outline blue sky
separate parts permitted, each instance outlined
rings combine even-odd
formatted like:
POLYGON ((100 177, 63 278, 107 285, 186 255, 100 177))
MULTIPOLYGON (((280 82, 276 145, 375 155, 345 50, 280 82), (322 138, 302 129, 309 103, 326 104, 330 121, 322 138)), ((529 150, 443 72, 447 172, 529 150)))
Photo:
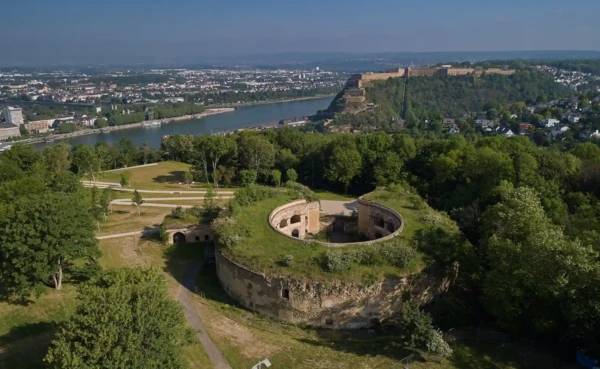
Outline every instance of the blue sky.
POLYGON ((0 2, 0 63, 44 61, 112 61, 198 59, 227 55, 293 52, 372 52, 395 51, 491 51, 514 50, 600 50, 600 23, 596 19, 600 13, 600 0, 508 0, 502 1, 476 0, 428 0, 424 1, 382 0, 361 1, 355 0, 245 0, 144 0, 7 0, 0 2))

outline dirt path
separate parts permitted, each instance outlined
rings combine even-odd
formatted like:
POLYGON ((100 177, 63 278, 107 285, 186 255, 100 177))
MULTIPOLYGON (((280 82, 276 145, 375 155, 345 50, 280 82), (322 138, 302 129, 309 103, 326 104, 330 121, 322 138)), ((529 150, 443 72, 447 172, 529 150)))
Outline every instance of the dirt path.
POLYGON ((212 341, 208 335, 206 328, 199 316, 194 306, 192 296, 192 291, 194 287, 196 277, 203 264, 202 261, 188 268, 184 277, 183 286, 178 295, 178 300, 183 306, 186 319, 188 323, 196 333, 196 335, 211 361, 215 369, 232 369, 220 350, 212 341))

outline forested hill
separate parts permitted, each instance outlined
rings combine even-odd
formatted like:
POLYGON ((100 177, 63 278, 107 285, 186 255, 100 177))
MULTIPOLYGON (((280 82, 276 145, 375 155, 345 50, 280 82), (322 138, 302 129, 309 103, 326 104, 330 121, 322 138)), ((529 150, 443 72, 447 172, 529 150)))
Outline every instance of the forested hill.
MULTIPOLYGON (((375 116, 384 117, 402 117, 409 122, 427 118, 446 117, 457 118, 468 112, 474 113, 483 111, 491 105, 506 105, 520 101, 528 103, 543 102, 573 96, 575 92, 563 85, 555 82, 552 76, 530 68, 522 68, 512 75, 485 74, 479 77, 471 75, 463 76, 429 76, 411 77, 407 79, 401 77, 369 82, 364 91, 367 103, 357 104, 344 97, 346 93, 356 92, 360 89, 348 87, 338 94, 327 111, 331 115, 338 113, 372 111, 366 107, 368 103, 374 103, 377 107, 375 116)), ((352 120, 349 116, 341 121, 352 120)))
POLYGON ((440 115, 444 117, 458 117, 467 112, 479 112, 484 110, 487 104, 494 103, 505 105, 520 101, 531 103, 538 101, 542 102, 570 96, 574 93, 565 86, 554 82, 552 76, 530 69, 519 71, 513 75, 508 76, 498 75, 484 75, 480 77, 419 77, 406 79, 402 78, 393 78, 386 81, 377 81, 370 84, 366 89, 367 102, 374 103, 388 115, 401 116, 408 120, 435 116, 440 115), (405 81, 406 86, 405 115, 402 114, 405 81))

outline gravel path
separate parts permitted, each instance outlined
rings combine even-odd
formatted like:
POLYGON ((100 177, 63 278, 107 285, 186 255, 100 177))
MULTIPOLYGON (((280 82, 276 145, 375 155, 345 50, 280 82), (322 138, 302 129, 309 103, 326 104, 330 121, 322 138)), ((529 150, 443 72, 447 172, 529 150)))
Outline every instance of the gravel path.
POLYGON ((192 297, 192 293, 195 283, 195 279, 199 271, 204 263, 200 262, 188 268, 184 277, 183 286, 179 293, 178 300, 183 306, 186 319, 188 323, 196 333, 197 337, 211 361, 215 369, 232 369, 220 350, 212 341, 208 335, 206 328, 193 305, 192 297))

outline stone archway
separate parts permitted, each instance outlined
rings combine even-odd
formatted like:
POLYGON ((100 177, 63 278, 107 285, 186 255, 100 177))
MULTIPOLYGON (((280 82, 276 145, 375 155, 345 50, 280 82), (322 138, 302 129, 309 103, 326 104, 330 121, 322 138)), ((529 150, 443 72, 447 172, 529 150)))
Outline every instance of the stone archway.
POLYGON ((301 222, 301 216, 299 215, 294 215, 290 220, 290 224, 295 224, 301 222))
POLYGON ((173 234, 173 243, 176 244, 185 244, 186 242, 186 238, 184 233, 180 232, 175 232, 177 233, 173 234))
POLYGON ((299 238, 299 231, 298 229, 294 229, 291 234, 292 237, 299 238))
POLYGON ((282 219, 279 225, 280 228, 284 228, 287 227, 288 223, 287 219, 282 219))

